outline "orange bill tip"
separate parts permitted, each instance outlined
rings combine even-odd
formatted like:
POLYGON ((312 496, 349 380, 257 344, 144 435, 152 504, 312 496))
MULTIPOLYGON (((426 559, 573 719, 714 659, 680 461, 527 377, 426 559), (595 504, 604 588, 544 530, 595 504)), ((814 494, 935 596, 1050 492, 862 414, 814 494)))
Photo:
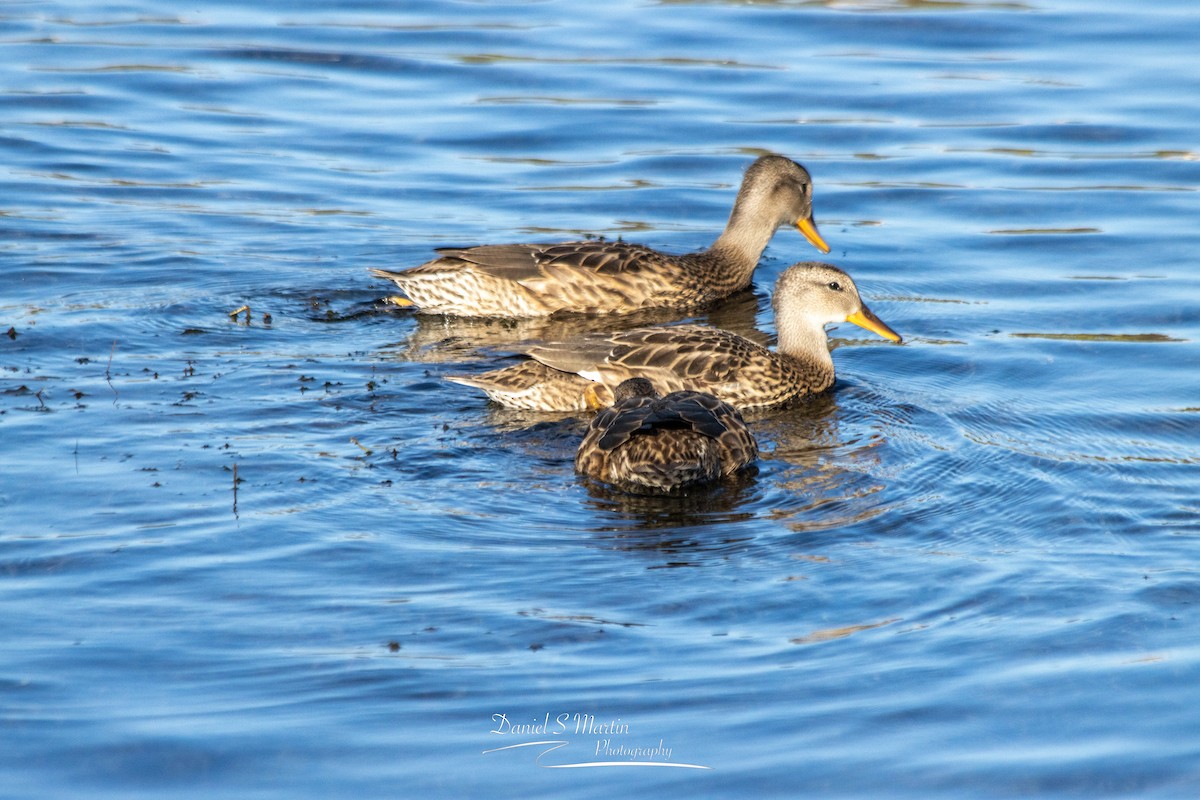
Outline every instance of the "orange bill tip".
POLYGON ((813 219, 809 217, 797 220, 796 225, 798 229, 811 244, 823 253, 830 253, 830 248, 821 236, 813 219))
POLYGON ((850 322, 894 342, 901 343, 903 338, 874 314, 864 304, 860 311, 848 316, 846 321, 850 322))

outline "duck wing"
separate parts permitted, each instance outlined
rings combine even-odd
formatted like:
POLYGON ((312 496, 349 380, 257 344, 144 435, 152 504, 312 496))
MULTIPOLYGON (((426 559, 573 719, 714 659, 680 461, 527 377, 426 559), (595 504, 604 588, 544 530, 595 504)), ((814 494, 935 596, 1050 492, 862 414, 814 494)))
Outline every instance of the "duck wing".
POLYGON ((611 479, 621 478, 609 470, 624 471, 639 478, 628 478, 629 483, 664 488, 733 473, 752 463, 758 456, 757 442, 740 415, 733 407, 706 393, 681 391, 659 398, 643 397, 629 398, 599 412, 593 420, 577 454, 576 464, 579 471, 611 479), (620 459, 615 451, 626 446, 630 447, 620 459))
POLYGON ((727 475, 757 459, 758 449, 757 441, 746 425, 741 415, 734 407, 710 394, 686 391, 669 394, 660 401, 664 407, 669 407, 673 416, 689 425, 692 430, 717 441, 722 449, 722 461, 727 475))
POLYGON ((418 268, 441 266, 445 267, 469 265, 492 276, 524 283, 551 280, 562 280, 564 273, 580 272, 612 276, 672 264, 672 257, 645 246, 617 241, 587 240, 554 244, 510 244, 484 245, 467 248, 438 248, 440 258, 418 268))
POLYGON ((603 451, 611 451, 627 442, 638 432, 648 428, 647 421, 655 412, 655 399, 648 397, 631 398, 616 406, 610 406, 599 411, 591 424, 592 445, 603 451))
POLYGON ((711 387, 736 382, 740 371, 759 361, 772 361, 775 357, 768 349, 728 331, 697 325, 679 325, 636 329, 605 336, 590 336, 559 342, 542 343, 528 347, 525 352, 533 358, 555 369, 575 373, 613 388, 628 377, 643 376, 666 392, 680 390, 711 391, 711 387))

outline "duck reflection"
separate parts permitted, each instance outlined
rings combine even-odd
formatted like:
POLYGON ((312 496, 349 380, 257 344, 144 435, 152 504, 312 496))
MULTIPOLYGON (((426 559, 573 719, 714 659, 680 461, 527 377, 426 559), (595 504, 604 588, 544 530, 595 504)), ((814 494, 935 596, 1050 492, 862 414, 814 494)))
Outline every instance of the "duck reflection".
POLYGON ((746 530, 737 524, 756 519, 762 496, 757 467, 752 467, 718 482, 674 495, 646 495, 630 494, 590 478, 579 477, 588 494, 583 504, 605 522, 592 535, 593 541, 610 549, 636 551, 653 551, 680 558, 671 566, 686 566, 697 556, 740 549, 755 537, 744 535, 730 535, 731 530, 746 530))
MULTIPOLYGON (((856 408, 857 388, 842 386, 843 391, 807 398, 800 406, 750 422, 764 446, 773 448, 762 457, 774 465, 772 485, 777 494, 772 499, 771 517, 797 533, 818 533, 835 529, 853 530, 853 526, 876 516, 886 508, 882 492, 887 486, 877 478, 882 469, 880 449, 886 440, 878 425, 872 423, 864 431, 856 408)), ((873 416, 874 408, 862 410, 863 415, 873 416)))
POLYGON ((840 426, 840 407, 838 403, 837 391, 801 397, 781 410, 752 410, 745 412, 744 417, 758 437, 766 458, 786 463, 789 467, 809 470, 818 468, 823 454, 842 445, 840 426))

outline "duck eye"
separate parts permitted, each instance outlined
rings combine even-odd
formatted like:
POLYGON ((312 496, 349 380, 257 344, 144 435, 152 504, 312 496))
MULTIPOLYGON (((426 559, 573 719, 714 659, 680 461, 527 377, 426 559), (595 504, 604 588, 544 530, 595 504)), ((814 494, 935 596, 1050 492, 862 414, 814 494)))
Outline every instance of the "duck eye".
POLYGON ((835 281, 831 281, 827 285, 829 289, 836 292, 841 291, 841 286, 839 282, 835 281))

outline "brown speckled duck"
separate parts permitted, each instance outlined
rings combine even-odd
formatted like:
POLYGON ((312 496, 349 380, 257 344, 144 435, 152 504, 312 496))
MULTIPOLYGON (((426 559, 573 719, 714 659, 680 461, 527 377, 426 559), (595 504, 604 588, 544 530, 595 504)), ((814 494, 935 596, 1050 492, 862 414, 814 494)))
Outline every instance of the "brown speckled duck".
POLYGON ((466 316, 535 317, 561 312, 626 313, 645 308, 699 308, 747 287, 762 254, 778 227, 793 223, 812 244, 826 254, 830 249, 819 234, 812 216, 812 179, 805 168, 789 159, 774 154, 759 157, 746 172, 725 230, 708 250, 672 256, 641 245, 617 241, 590 240, 555 244, 508 244, 439 249, 440 257, 405 271, 371 269, 372 275, 394 281, 406 296, 392 300, 424 313, 466 316))
POLYGON ((867 308, 849 274, 829 264, 803 261, 790 267, 778 279, 773 300, 779 344, 774 352, 733 332, 697 325, 657 326, 530 346, 524 350, 531 358, 515 365, 477 375, 446 376, 447 380, 481 389, 493 400, 508 407, 546 411, 568 411, 600 408, 612 403, 613 389, 628 377, 646 377, 662 391, 706 391, 739 408, 767 407, 826 390, 834 383, 835 373, 824 326, 849 321, 897 343, 902 338, 867 308))
POLYGON ((629 378, 614 389, 614 404, 596 414, 578 449, 575 462, 577 472, 633 493, 668 493, 729 476, 751 464, 758 456, 757 442, 734 407, 707 393, 680 391, 660 397, 646 378, 629 378))

